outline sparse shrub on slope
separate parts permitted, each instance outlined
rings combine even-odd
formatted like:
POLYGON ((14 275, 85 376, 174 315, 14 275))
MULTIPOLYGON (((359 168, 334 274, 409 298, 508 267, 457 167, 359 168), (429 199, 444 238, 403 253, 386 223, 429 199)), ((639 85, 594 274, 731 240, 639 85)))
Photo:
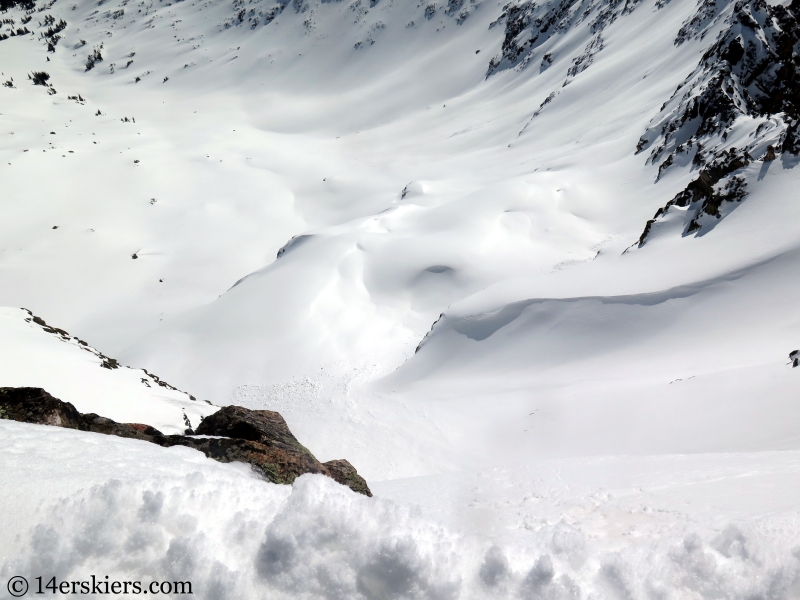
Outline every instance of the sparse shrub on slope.
POLYGON ((33 85, 47 86, 50 76, 47 72, 41 71, 34 71, 27 77, 32 81, 33 85))
POLYGON ((94 68, 96 64, 103 61, 103 57, 101 51, 103 47, 103 43, 99 47, 95 47, 92 53, 87 56, 87 60, 85 64, 85 71, 88 71, 94 68))

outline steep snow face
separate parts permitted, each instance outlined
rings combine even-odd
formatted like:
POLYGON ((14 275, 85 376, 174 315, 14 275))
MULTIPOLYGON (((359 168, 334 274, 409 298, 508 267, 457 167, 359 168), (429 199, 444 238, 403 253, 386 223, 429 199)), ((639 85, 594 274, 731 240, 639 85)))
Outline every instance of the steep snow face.
POLYGON ((519 456, 697 452, 794 448, 797 442, 797 373, 787 358, 797 335, 797 319, 790 305, 800 292, 792 274, 799 267, 796 251, 724 276, 651 293, 562 298, 524 298, 524 290, 490 290, 454 306, 436 323, 415 356, 378 386, 391 389, 413 402, 420 389, 428 391, 440 407, 434 418, 455 444, 468 452, 480 437, 482 444, 510 461, 519 456), (484 418, 482 431, 470 433, 468 422, 484 418))
POLYGON ((0 387, 42 387, 62 401, 71 403, 82 413, 95 413, 119 422, 148 424, 167 434, 182 433, 188 428, 196 427, 204 417, 219 409, 184 393, 147 371, 122 366, 115 359, 105 356, 85 342, 58 328, 53 327, 22 309, 0 308, 0 387))

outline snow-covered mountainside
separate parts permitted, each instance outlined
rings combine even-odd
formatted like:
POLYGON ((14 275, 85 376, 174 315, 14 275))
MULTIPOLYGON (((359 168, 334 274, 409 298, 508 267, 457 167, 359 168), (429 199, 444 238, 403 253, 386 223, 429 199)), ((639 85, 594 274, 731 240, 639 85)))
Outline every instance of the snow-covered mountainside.
MULTIPOLYGON (((800 373, 786 357, 800 346, 800 221, 799 186, 800 6, 797 0, 584 0, 411 2, 406 0, 0 0, 0 306, 24 307, 98 349, 87 353, 74 338, 46 332, 17 307, 0 313, 0 386, 37 385, 85 411, 174 431, 216 409, 202 401, 277 410, 320 461, 346 456, 388 505, 335 500, 318 481, 283 492, 261 483, 241 497, 271 497, 256 537, 222 561, 229 581, 262 577, 268 590, 291 597, 768 598, 799 598, 795 454, 800 450, 800 373), (362 517, 374 522, 355 551, 337 555, 313 534, 304 507, 316 501, 339 506, 328 529, 347 538, 362 517), (151 385, 142 367, 199 399, 151 385), (104 370, 105 355, 135 369, 104 370), (399 516, 408 504, 419 504, 421 515, 399 516)), ((197 516, 195 537, 211 540, 196 560, 211 560, 230 539, 163 475, 131 484, 137 469, 127 465, 121 495, 171 494, 174 511, 197 516)), ((216 486, 247 485, 190 455, 162 459, 183 476, 210 473, 204 501, 213 506, 216 486)), ((40 432, 56 445, 109 444, 109 465, 136 446, 136 441, 99 442, 88 432, 40 432)), ((61 496, 78 508, 85 494, 103 496, 114 468, 88 475, 61 496)), ((20 542, 35 559, 26 528, 44 523, 66 541, 53 516, 19 519, 20 542)), ((24 453, 32 434, 14 424, 6 428, 8 453, 24 453)), ((166 542, 131 570, 156 568, 166 542)), ((164 518, 162 540, 184 539, 164 518)), ((134 499, 113 508, 121 515, 141 510, 134 499)), ((25 461, 9 466, 9 477, 23 477, 25 461)), ((70 527, 92 518, 75 507, 70 527)), ((207 597, 224 597, 209 574, 207 597)), ((49 466, 35 467, 41 481, 55 476, 49 466)), ((242 588, 233 595, 258 596, 262 588, 242 588)), ((31 465, 50 465, 44 454, 31 457, 31 465)), ((69 573, 86 564, 64 559, 69 573)))
POLYGON ((6 387, 42 386, 74 405, 82 413, 95 413, 121 422, 145 423, 158 428, 169 434, 182 433, 188 428, 195 428, 204 417, 214 413, 218 408, 177 389, 146 370, 129 368, 119 364, 117 360, 104 355, 84 341, 63 330, 49 325, 40 318, 23 309, 0 308, 0 379, 6 387))
POLYGON ((63 580, 90 580, 91 573, 109 573, 111 581, 191 581, 196 598, 425 598, 538 598, 571 600, 581 598, 796 598, 800 592, 798 561, 796 505, 800 456, 797 452, 720 455, 595 459, 590 464, 567 460, 536 462, 522 470, 438 476, 425 491, 402 480, 385 483, 382 494, 395 496, 397 502, 355 494, 324 476, 302 475, 291 488, 259 481, 248 469, 216 463, 186 448, 162 449, 147 443, 56 428, 2 421, 0 425, 5 526, 0 530, 0 577, 44 572, 63 580), (37 498, 37 528, 30 534, 31 498, 37 498), (770 498, 766 515, 763 489, 782 492, 770 498), (46 497, 41 492, 42 480, 52 486, 46 497), (423 511, 409 507, 410 502, 429 506, 423 511))

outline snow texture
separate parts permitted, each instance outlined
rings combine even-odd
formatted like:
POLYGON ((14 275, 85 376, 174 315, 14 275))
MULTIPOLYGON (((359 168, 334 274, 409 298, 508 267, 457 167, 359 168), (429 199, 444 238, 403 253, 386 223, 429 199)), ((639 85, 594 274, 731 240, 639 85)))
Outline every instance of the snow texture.
POLYGON ((417 510, 388 500, 363 498, 323 476, 303 475, 291 488, 262 481, 245 469, 219 465, 188 449, 176 448, 165 451, 137 441, 17 423, 1 423, 4 489, 17 492, 5 501, 5 516, 16 516, 3 531, 2 573, 49 573, 62 580, 88 578, 88 573, 112 573, 118 581, 190 580, 198 598, 274 597, 279 598, 646 598, 795 598, 800 591, 800 551, 797 521, 790 503, 776 501, 770 515, 756 519, 740 515, 753 498, 747 487, 768 485, 779 494, 800 492, 800 456, 796 452, 765 456, 721 456, 549 463, 515 474, 494 471, 474 479, 455 477, 436 478, 441 511, 457 488, 482 481, 505 489, 484 488, 475 517, 496 501, 512 505, 517 514, 505 511, 513 529, 477 519, 473 521, 485 535, 453 533, 417 510), (739 494, 739 517, 715 534, 697 533, 684 505, 697 504, 697 486, 718 505, 708 511, 717 519, 731 518, 731 494, 739 494), (46 481, 53 489, 33 510, 22 499, 46 481), (595 488, 601 472, 606 482, 634 484, 634 488, 595 488), (501 545, 486 540, 486 529, 493 530, 501 545), (580 512, 585 513, 576 525, 570 522, 580 512), (659 532, 647 531, 658 520, 659 532))
POLYGON ((2 422, 2 561, 4 574, 46 567, 75 578, 101 568, 116 576, 195 578, 202 597, 663 599, 798 598, 798 371, 787 356, 800 346, 800 204, 798 200, 796 1, 702 0, 489 2, 142 0, 0 2, 0 306, 0 365, 0 385, 38 385, 81 410, 176 431, 225 403, 277 410, 320 461, 346 457, 368 481, 377 498, 363 499, 321 477, 302 477, 293 488, 268 485, 236 466, 214 464, 186 449, 163 449, 112 438, 2 422), (108 356, 134 368, 104 368, 108 356), (160 386, 151 372, 186 393, 160 386))

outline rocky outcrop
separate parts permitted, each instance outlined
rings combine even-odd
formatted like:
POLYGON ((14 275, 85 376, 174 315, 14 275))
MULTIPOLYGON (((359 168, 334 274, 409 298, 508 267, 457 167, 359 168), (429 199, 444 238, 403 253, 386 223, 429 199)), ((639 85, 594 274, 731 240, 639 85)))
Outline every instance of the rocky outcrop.
MULTIPOLYGON (((795 0, 787 7, 781 5, 771 6, 762 0, 743 0, 732 5, 723 30, 714 44, 706 51, 699 64, 662 107, 660 113, 651 123, 639 143, 638 152, 651 145, 650 160, 654 163, 672 156, 675 163, 680 153, 690 153, 697 156, 696 164, 704 164, 712 160, 731 134, 734 121, 743 116, 752 117, 753 134, 745 149, 758 159, 765 155, 768 144, 778 151, 798 151, 796 123, 800 115, 800 80, 798 76, 800 29, 800 1, 795 0)), ((702 35, 705 30, 695 32, 702 35)))
MULTIPOLYGON (((227 406, 204 419, 196 431, 197 435, 220 436, 246 443, 237 448, 236 452, 243 451, 252 459, 243 461, 253 464, 262 470, 269 479, 281 483, 290 483, 299 475, 305 473, 319 473, 324 474, 359 493, 371 496, 367 483, 357 472, 355 468, 346 460, 334 460, 321 464, 306 447, 302 445, 291 432, 282 416, 277 412, 265 410, 251 410, 237 406, 227 406)), ((199 442, 198 438, 193 438, 194 445, 199 442)))
POLYGON ((639 247, 643 246, 654 224, 674 206, 691 210, 691 217, 685 228, 687 234, 700 229, 706 216, 718 219, 722 217, 721 209, 725 203, 741 202, 747 195, 747 182, 742 175, 731 175, 750 164, 753 159, 747 152, 734 148, 723 151, 713 161, 700 171, 699 175, 663 207, 658 209, 653 218, 647 222, 638 242, 639 247))
POLYGON ((323 465, 326 469, 326 474, 339 483, 348 487, 354 491, 371 497, 372 495, 365 480, 358 474, 356 469, 347 460, 341 459, 324 462, 323 465))
POLYGON ((566 0, 541 6, 531 0, 518 4, 510 3, 504 7, 504 11, 490 27, 501 23, 505 24, 504 38, 501 47, 501 54, 491 59, 486 76, 487 78, 498 71, 519 66, 525 67, 532 52, 555 34, 566 30, 571 23, 573 1, 566 0))
POLYGON ((271 411, 254 411, 236 406, 225 407, 205 419, 197 429, 197 435, 165 435, 149 425, 119 423, 95 414, 81 414, 72 404, 63 402, 40 388, 0 388, 0 419, 62 427, 146 441, 165 447, 188 446, 219 462, 244 462, 251 465, 271 482, 290 485, 298 476, 307 473, 323 474, 361 494, 372 495, 366 482, 347 460, 337 460, 321 463, 296 439, 279 413, 271 411))
POLYGON ((153 436, 164 436, 156 429, 144 424, 121 424, 93 413, 81 413, 70 403, 55 398, 43 389, 30 387, 14 388, 0 388, 0 418, 22 422, 54 426, 150 441, 153 436))
POLYGON ((205 418, 195 432, 200 435, 221 436, 257 442, 263 444, 273 444, 281 447, 288 451, 311 453, 301 445, 291 432, 282 416, 276 412, 264 410, 251 410, 238 406, 228 406, 205 418))
MULTIPOLYGON (((108 357, 76 336, 73 336, 64 330, 46 323, 42 318, 35 315, 28 309, 22 308, 28 315, 25 319, 25 321, 39 327, 43 331, 52 335, 58 338, 63 342, 77 346, 78 348, 95 356, 100 360, 100 367, 110 370, 131 367, 123 367, 116 359, 108 357)), ((148 388, 155 386, 162 387, 185 395, 188 400, 196 401, 196 398, 192 395, 182 391, 144 369, 134 369, 141 372, 145 376, 140 378, 141 384, 148 388)))
POLYGON ((190 447, 203 453, 208 457, 223 463, 236 462, 243 462, 251 465, 273 483, 290 484, 302 474, 311 473, 328 475, 327 470, 309 451, 299 452, 286 449, 279 444, 267 444, 235 438, 182 436, 156 436, 150 441, 165 447, 180 445, 190 447))
POLYGON ((72 404, 63 402, 54 398, 41 388, 0 388, 0 418, 24 422, 85 430, 83 417, 72 404))
POLYGON ((724 27, 713 45, 708 49, 695 69, 677 89, 650 124, 637 145, 637 153, 650 148, 648 163, 659 164, 657 180, 674 165, 688 165, 700 171, 700 175, 661 209, 647 225, 639 241, 640 246, 644 244, 654 224, 675 206, 686 210, 684 235, 713 225, 746 197, 746 182, 741 171, 755 159, 767 164, 786 152, 796 155, 800 152, 800 68, 800 0, 794 0, 788 5, 769 5, 763 0, 743 0, 726 5, 709 0, 700 3, 697 14, 685 23, 675 41, 677 46, 690 38, 702 39, 722 14, 720 7, 727 11, 724 27))
POLYGON ((35 6, 35 0, 0 0, 0 12, 5 12, 10 9, 18 6, 19 7, 25 10, 32 10, 35 6))

